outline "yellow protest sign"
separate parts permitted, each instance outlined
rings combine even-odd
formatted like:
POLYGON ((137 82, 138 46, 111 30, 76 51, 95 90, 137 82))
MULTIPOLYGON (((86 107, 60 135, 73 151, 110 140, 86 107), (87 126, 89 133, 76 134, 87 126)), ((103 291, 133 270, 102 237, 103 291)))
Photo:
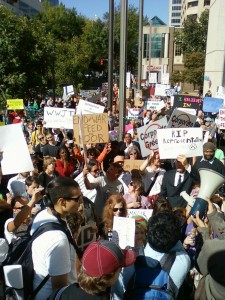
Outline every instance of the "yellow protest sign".
POLYGON ((5 122, 0 122, 0 126, 4 126, 5 124, 5 122))
POLYGON ((23 110, 24 108, 23 99, 7 99, 7 105, 8 110, 23 110))
POLYGON ((86 114, 81 116, 77 115, 75 115, 73 120, 74 122, 74 134, 75 140, 77 144, 81 144, 94 143, 92 144, 101 143, 107 143, 109 139, 108 126, 108 117, 107 113, 103 113, 101 114, 86 114))

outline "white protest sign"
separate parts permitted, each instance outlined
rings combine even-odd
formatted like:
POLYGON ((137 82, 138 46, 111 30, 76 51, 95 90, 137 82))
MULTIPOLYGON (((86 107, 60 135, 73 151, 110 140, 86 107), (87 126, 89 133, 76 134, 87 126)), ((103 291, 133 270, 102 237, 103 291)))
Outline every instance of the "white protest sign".
POLYGON ((162 73, 161 76, 161 84, 165 84, 168 85, 169 83, 169 73, 162 73))
POLYGON ((113 227, 112 240, 113 241, 118 244, 122 248, 120 249, 125 249, 127 246, 134 247, 135 235, 135 220, 130 218, 120 217, 114 217, 113 223, 113 227))
POLYGON ((157 73, 150 73, 149 82, 149 83, 153 84, 151 83, 157 83, 157 73))
POLYGON ((176 93, 175 89, 165 89, 165 93, 167 97, 170 97, 176 94, 176 93))
POLYGON ((165 117, 161 119, 156 121, 156 122, 137 128, 137 132, 142 156, 145 157, 149 155, 152 151, 157 151, 158 149, 157 130, 161 128, 166 128, 167 124, 167 118, 165 117))
POLYGON ((3 152, 3 158, 1 162, 1 166, 3 175, 14 174, 18 173, 25 172, 33 171, 34 167, 30 156, 27 144, 25 140, 21 125, 22 124, 10 124, 12 125, 0 126, 0 137, 1 135, 0 144, 0 152, 3 152))
POLYGON ((148 220, 152 215, 153 209, 128 209, 128 217, 131 218, 134 216, 141 216, 146 219, 147 222, 148 220))
POLYGON ((132 119, 141 118, 142 114, 142 109, 138 108, 128 108, 128 119, 132 119))
POLYGON ((172 114, 168 123, 167 128, 184 128, 193 127, 196 121, 197 117, 197 116, 192 115, 182 111, 178 109, 174 109, 173 113, 172 114))
POLYGON ((73 85, 68 85, 70 86, 64 86, 63 89, 63 99, 66 100, 69 96, 74 95, 74 89, 73 85))
POLYGON ((64 108, 50 107, 44 107, 44 127, 49 128, 58 128, 73 129, 73 117, 75 113, 75 110, 73 109, 64 108))
POLYGON ((219 112, 219 120, 218 124, 220 129, 225 129, 225 109, 220 109, 219 112))
POLYGON ((76 114, 96 114, 94 113, 99 114, 104 112, 104 106, 98 105, 88 101, 82 100, 80 98, 79 103, 76 112, 76 114))
POLYGON ((170 85, 158 84, 156 84, 155 89, 155 95, 159 96, 163 96, 165 97, 167 96, 166 91, 166 90, 170 88, 170 85))
POLYGON ((80 232, 79 237, 77 243, 78 246, 83 252, 87 246, 92 242, 96 241, 96 234, 97 233, 93 232, 92 226, 96 224, 94 223, 92 224, 88 224, 84 226, 82 226, 80 232))
POLYGON ((154 110, 158 111, 165 107, 165 103, 162 99, 162 101, 147 101, 146 109, 149 110, 154 110))
MULTIPOLYGON (((94 204, 96 196, 97 192, 96 189, 88 190, 87 190, 85 185, 84 183, 83 172, 81 172, 74 180, 78 183, 80 188, 83 195, 84 196, 91 200, 94 204)), ((87 175, 89 181, 92 182, 92 178, 90 177, 94 177, 90 174, 87 175)))
POLYGON ((196 109, 188 108, 183 108, 179 107, 178 109, 181 111, 185 112, 192 115, 196 116, 196 109))
POLYGON ((166 129, 157 130, 158 143, 159 149, 160 159, 176 159, 178 155, 183 154, 187 157, 199 156, 203 156, 203 143, 202 128, 170 128, 166 129))

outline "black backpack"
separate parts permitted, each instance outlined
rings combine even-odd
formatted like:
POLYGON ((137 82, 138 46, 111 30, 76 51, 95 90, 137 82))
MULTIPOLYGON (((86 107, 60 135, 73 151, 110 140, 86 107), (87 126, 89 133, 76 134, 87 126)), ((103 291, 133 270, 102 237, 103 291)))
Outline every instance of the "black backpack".
MULTIPOLYGON (((34 232, 31 237, 29 229, 26 234, 20 238, 12 242, 9 246, 9 251, 6 259, 2 264, 1 268, 3 269, 3 266, 10 265, 22 265, 23 283, 24 286, 23 291, 19 291, 19 295, 22 292, 24 300, 33 299, 35 296, 45 284, 48 280, 50 276, 48 274, 34 291, 33 286, 34 273, 32 255, 32 244, 35 239, 39 236, 45 232, 53 230, 61 230, 66 234, 68 239, 71 244, 75 247, 76 251, 78 250, 68 229, 64 225, 54 222, 49 222, 42 225, 34 232)), ((14 288, 5 286, 4 288, 5 298, 14 300, 19 298, 15 295, 18 295, 18 291, 14 288)))

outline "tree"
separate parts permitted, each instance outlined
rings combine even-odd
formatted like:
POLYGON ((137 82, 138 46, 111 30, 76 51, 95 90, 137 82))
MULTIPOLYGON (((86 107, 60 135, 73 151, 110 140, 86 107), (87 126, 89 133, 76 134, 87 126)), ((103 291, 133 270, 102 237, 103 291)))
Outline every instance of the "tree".
MULTIPOLYGON (((208 25, 209 11, 205 10, 200 16, 199 20, 194 19, 189 17, 184 23, 184 29, 178 32, 175 32, 175 42, 181 44, 182 49, 184 57, 184 70, 179 73, 175 75, 181 75, 177 77, 181 79, 187 82, 195 85, 202 86, 203 82, 204 69, 205 63, 205 57, 207 38, 208 25)), ((173 78, 174 74, 170 77, 173 78)), ((183 81, 179 80, 177 81, 183 81)))

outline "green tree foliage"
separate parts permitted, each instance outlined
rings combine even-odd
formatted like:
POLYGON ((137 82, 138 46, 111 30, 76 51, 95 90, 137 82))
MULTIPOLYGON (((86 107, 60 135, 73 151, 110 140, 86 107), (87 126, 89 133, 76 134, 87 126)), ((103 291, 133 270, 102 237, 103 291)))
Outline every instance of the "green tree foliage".
POLYGON ((202 86, 203 82, 204 69, 205 63, 205 57, 207 38, 208 25, 209 11, 205 10, 200 16, 199 20, 193 19, 194 18, 189 18, 184 22, 184 26, 183 30, 175 33, 175 42, 180 43, 182 47, 184 58, 184 67, 185 67, 184 71, 172 75, 171 79, 176 76, 177 81, 185 81, 195 85, 202 86))

